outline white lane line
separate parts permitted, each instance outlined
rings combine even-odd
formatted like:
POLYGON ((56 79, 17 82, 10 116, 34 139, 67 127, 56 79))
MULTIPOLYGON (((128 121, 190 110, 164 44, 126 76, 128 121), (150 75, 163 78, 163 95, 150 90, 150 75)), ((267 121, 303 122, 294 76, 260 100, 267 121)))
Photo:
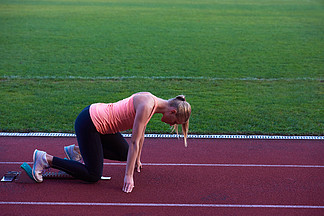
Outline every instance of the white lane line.
MULTIPOLYGON (((270 135, 200 135, 190 134, 192 135, 188 135, 188 138, 193 139, 262 139, 283 140, 324 140, 324 136, 292 136, 270 135)), ((72 133, 47 133, 41 132, 21 133, 0 132, 0 136, 17 137, 76 137, 76 135, 72 133)), ((145 138, 174 138, 183 137, 183 135, 171 134, 145 134, 145 138)), ((124 134, 122 135, 126 138, 130 138, 132 134, 124 134)))
POLYGON ((161 80, 179 79, 182 80, 196 80, 219 81, 322 81, 322 79, 317 77, 307 77, 285 78, 262 78, 252 77, 230 78, 222 77, 200 76, 97 76, 93 77, 89 76, 36 76, 38 75, 32 76, 9 75, 2 75, 1 78, 6 79, 26 79, 49 80, 55 79, 68 80, 123 80, 138 79, 161 80))
POLYGON ((275 165, 257 164, 175 164, 169 163, 165 164, 161 163, 143 163, 143 165, 160 166, 195 166, 200 167, 198 166, 213 167, 280 167, 297 168, 324 168, 324 165, 275 165))
MULTIPOLYGON (((174 163, 142 163, 142 165, 147 166, 182 166, 201 167, 258 167, 287 168, 324 168, 324 165, 282 165, 278 164, 273 165, 269 164, 204 164, 174 163)), ((0 165, 20 165, 24 162, 0 162, 0 165)), ((125 163, 104 163, 104 165, 109 166, 123 166, 127 164, 125 163)), ((34 162, 27 162, 28 164, 32 164, 34 162)))
POLYGON ((76 202, 9 202, 3 201, 5 202, 0 202, 0 205, 48 205, 71 206, 112 206, 145 207, 200 207, 207 208, 205 207, 224 208, 291 208, 298 209, 296 208, 303 209, 324 209, 324 206, 301 205, 251 205, 229 204, 172 204, 164 203, 166 204, 160 203, 98 203, 76 202))

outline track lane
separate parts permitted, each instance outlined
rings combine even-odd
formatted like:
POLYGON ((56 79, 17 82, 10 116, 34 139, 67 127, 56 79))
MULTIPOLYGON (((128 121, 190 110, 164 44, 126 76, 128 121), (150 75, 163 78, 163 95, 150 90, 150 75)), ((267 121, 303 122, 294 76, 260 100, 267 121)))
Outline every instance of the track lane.
MULTIPOLYGON (((21 202, 37 201, 52 202, 66 202, 103 203, 144 203, 173 204, 254 205, 323 206, 324 187, 321 183, 323 178, 323 168, 281 167, 223 167, 169 166, 144 166, 142 173, 135 174, 135 188, 133 193, 124 195, 121 191, 125 166, 120 165, 105 165, 104 174, 114 177, 109 181, 101 181, 96 184, 86 184, 77 180, 46 180, 43 184, 29 183, 13 183, 1 184, 1 194, 8 198, 4 201, 21 202)), ((323 165, 323 142, 314 141, 310 144, 303 141, 292 143, 283 142, 279 144, 252 140, 239 140, 239 144, 231 140, 209 140, 213 142, 202 140, 194 140, 188 148, 184 148, 181 140, 173 139, 160 140, 152 139, 146 139, 143 155, 143 161, 155 163, 194 163, 245 162, 277 164, 304 164, 323 165), (233 157, 239 154, 241 158, 233 157)), ((180 206, 176 207, 140 206, 99 206, 72 206, 67 207, 59 206, 57 213, 64 209, 65 214, 72 215, 74 211, 82 209, 91 215, 90 208, 95 213, 97 208, 102 211, 116 209, 112 211, 117 215, 129 214, 138 215, 160 215, 166 214, 174 215, 181 212, 187 215, 197 215, 201 213, 206 215, 221 214, 231 214, 240 212, 244 215, 270 215, 276 213, 288 215, 319 215, 323 213, 323 209, 297 209, 260 207, 256 208, 222 207, 192 207, 180 206)), ((74 139, 70 138, 26 138, 13 140, 0 138, 1 146, 0 157, 8 161, 29 161, 34 148, 43 148, 55 152, 63 156, 62 146, 73 143, 74 139), (24 147, 13 156, 12 151, 20 148, 24 147)), ((45 211, 50 207, 45 205, 32 205, 28 207, 24 205, 4 205, 5 209, 0 204, 1 208, 9 212, 14 209, 26 210, 30 207, 45 211)), ((1 165, 1 172, 10 169, 16 169, 17 165, 1 165)))
MULTIPOLYGON (((1 193, 6 193, 6 200, 26 202, 35 200, 31 198, 36 195, 40 197, 37 201, 50 202, 90 202, 99 203, 103 201, 110 203, 130 203, 134 202, 145 203, 180 203, 203 204, 276 205, 306 205, 319 206, 324 205, 322 198, 324 192, 324 188, 320 181, 324 178, 323 169, 319 168, 306 169, 302 168, 263 168, 229 167, 157 167, 147 166, 141 173, 135 173, 135 185, 134 192, 130 194, 125 194, 121 193, 121 189, 123 181, 124 167, 106 166, 104 172, 105 176, 111 176, 113 180, 105 181, 101 181, 96 184, 87 184, 77 180, 67 179, 63 180, 55 179, 46 179, 42 184, 28 184, 29 190, 24 183, 8 184, 6 188, 1 188, 1 193), (45 197, 41 196, 43 191, 56 195, 52 197, 45 197), (19 190, 19 194, 10 193, 13 190, 19 190)), ((10 169, 8 165, 6 169, 10 169)))
MULTIPOLYGON (((142 162, 157 163, 187 163, 191 164, 195 163, 206 164, 262 164, 275 165, 279 164, 290 165, 324 165, 324 140, 268 140, 224 139, 188 139, 188 148, 185 148, 182 139, 162 139, 146 138, 142 155, 142 162)), ((32 155, 35 148, 46 151, 50 154, 60 157, 65 157, 63 150, 63 146, 77 143, 76 138, 46 137, 0 137, 0 161, 32 161, 32 155)), ((112 162, 108 160, 104 162, 112 162)))

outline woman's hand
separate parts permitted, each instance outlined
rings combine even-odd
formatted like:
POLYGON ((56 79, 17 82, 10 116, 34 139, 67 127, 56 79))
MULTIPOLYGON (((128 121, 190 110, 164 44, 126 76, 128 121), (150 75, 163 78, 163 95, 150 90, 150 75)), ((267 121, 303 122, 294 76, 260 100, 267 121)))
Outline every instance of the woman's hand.
POLYGON ((133 176, 125 175, 124 181, 123 192, 128 193, 132 192, 132 191, 134 187, 134 183, 133 176))
POLYGON ((140 160, 137 160, 136 164, 135 169, 138 173, 141 172, 142 166, 142 164, 140 160))

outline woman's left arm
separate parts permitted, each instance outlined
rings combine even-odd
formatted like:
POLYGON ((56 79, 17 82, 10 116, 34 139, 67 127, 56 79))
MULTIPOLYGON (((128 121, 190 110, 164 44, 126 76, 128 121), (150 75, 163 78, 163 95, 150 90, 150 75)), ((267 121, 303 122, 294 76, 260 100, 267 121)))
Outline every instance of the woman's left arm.
POLYGON ((139 146, 138 154, 136 162, 136 166, 135 168, 137 172, 140 172, 142 167, 141 160, 141 154, 144 141, 145 135, 145 128, 144 131, 140 141, 139 146))

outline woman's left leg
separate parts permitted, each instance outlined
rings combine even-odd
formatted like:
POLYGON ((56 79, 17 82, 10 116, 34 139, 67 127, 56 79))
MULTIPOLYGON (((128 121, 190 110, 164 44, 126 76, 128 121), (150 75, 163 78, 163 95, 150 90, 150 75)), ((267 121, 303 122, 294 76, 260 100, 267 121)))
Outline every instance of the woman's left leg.
POLYGON ((84 161, 84 164, 77 162, 77 161, 61 159, 53 156, 52 160, 48 160, 53 168, 56 168, 66 172, 79 179, 90 182, 94 182, 99 181, 102 175, 103 165, 103 151, 101 141, 101 135, 97 131, 95 127, 92 122, 89 112, 89 106, 80 113, 76 120, 75 125, 75 129, 79 147, 82 157, 84 161))

